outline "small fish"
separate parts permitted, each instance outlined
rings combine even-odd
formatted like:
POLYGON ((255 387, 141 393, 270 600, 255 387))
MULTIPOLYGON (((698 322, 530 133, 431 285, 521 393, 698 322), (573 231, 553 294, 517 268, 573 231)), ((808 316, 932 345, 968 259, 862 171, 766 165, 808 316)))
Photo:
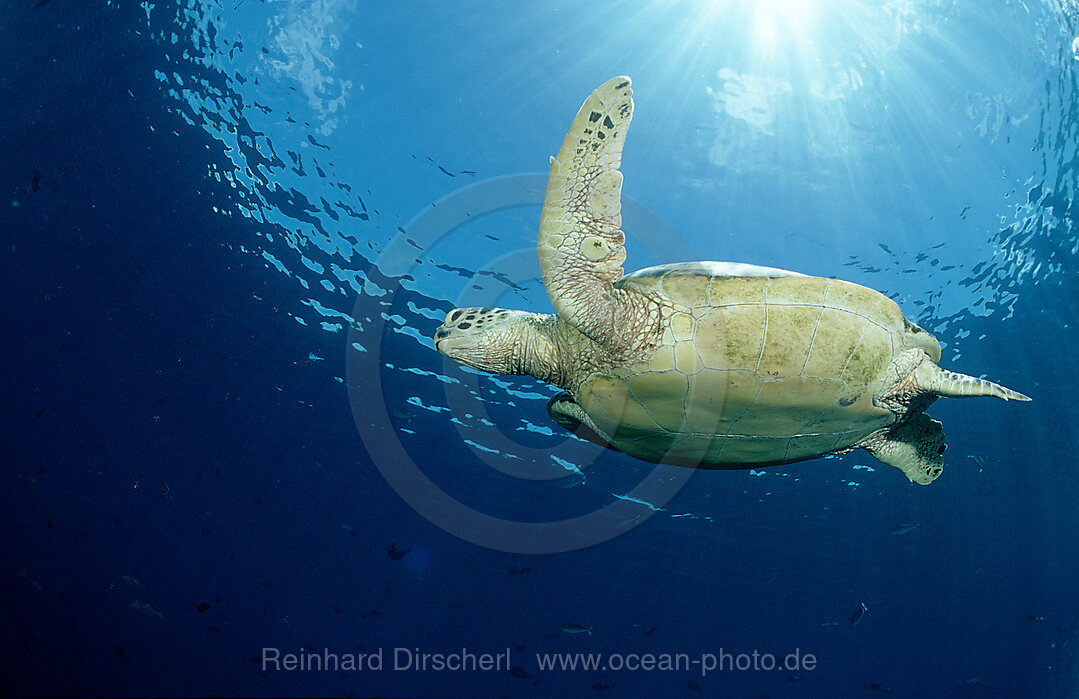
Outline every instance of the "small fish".
POLYGON ((198 613, 203 613, 211 609, 211 605, 205 602, 198 603, 197 609, 198 613))
POLYGON ((125 583, 139 589, 144 589, 144 585, 136 578, 129 575, 125 575, 121 577, 125 583))
POLYGON ((560 488, 567 489, 583 485, 586 481, 586 476, 582 473, 578 472, 570 476, 568 476, 560 480, 558 484, 560 488))
POLYGON ((589 626, 587 627, 572 623, 564 623, 561 628, 564 633, 576 634, 583 633, 587 633, 588 635, 592 635, 593 627, 589 626))
POLYGON ((699 693, 702 691, 699 685, 690 679, 686 684, 687 689, 699 693))
POLYGON ((151 615, 163 620, 163 614, 159 611, 155 609, 147 602, 133 601, 131 605, 132 609, 151 615))
POLYGON ((400 560, 411 551, 411 546, 406 549, 397 549, 396 544, 392 544, 386 551, 387 556, 393 560, 400 560))
POLYGON ((415 413, 402 406, 393 407, 392 413, 393 417, 403 422, 411 422, 411 420, 415 418, 415 413))
POLYGON ((513 665, 507 670, 512 676, 524 679, 531 679, 531 675, 519 666, 513 665))
POLYGON ((894 536, 903 535, 916 530, 920 527, 920 523, 901 523, 893 526, 890 530, 890 534, 894 536))
POLYGON ((862 619, 864 615, 868 610, 864 602, 862 602, 860 608, 851 616, 850 623, 853 625, 857 625, 862 619))
POLYGON ((592 685, 592 689, 596 691, 602 691, 614 688, 614 685, 609 684, 600 682, 597 682, 592 685))
POLYGON ((123 647, 119 645, 115 645, 114 647, 118 654, 125 664, 130 665, 130 662, 126 655, 126 653, 123 647))
POLYGON ((653 624, 649 629, 644 632, 645 637, 646 636, 650 636, 658 629, 658 625, 657 624, 653 624))
POLYGON ((883 692, 889 692, 889 688, 881 684, 874 682, 864 684, 866 689, 883 692))
POLYGON ((44 592, 44 588, 40 583, 33 579, 25 569, 17 569, 16 571, 17 575, 28 583, 40 592, 44 592))
POLYGON ((1045 619, 1043 616, 1029 615, 1023 618, 1028 622, 1037 623, 1044 623, 1045 619))
POLYGON ((529 567, 512 566, 506 570, 510 575, 522 575, 527 574, 531 572, 531 568, 529 567))

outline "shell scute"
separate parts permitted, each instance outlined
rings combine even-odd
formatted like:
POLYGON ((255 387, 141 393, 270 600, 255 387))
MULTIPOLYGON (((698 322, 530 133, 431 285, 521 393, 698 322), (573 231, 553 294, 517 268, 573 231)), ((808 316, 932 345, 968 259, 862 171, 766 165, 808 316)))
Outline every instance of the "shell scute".
POLYGON ((663 276, 660 280, 660 285, 663 293, 674 303, 691 308, 708 305, 708 277, 703 277, 699 274, 671 272, 663 276))
POLYGON ((713 309, 698 321, 697 344, 704 364, 710 368, 723 369, 730 368, 755 370, 760 357, 766 323, 766 310, 764 304, 742 304, 713 309))
POLYGON ((768 281, 768 277, 726 277, 719 276, 708 279, 708 302, 710 306, 721 307, 729 305, 762 304, 766 303, 765 292, 765 287, 768 281))
POLYGON ((754 400, 734 424, 733 433, 741 435, 793 436, 804 433, 806 424, 819 415, 826 406, 834 403, 842 388, 841 382, 816 379, 808 380, 801 377, 792 377, 763 382, 754 400))
POLYGON ((800 376, 807 361, 809 351, 821 312, 820 307, 768 305, 767 309, 764 345, 757 368, 762 377, 789 377, 800 376))
POLYGON ((844 311, 826 307, 822 311, 803 372, 806 377, 831 377, 838 378, 850 359, 870 321, 863 316, 844 311))
POLYGON ((831 280, 825 280, 814 277, 779 277, 769 278, 765 290, 768 304, 785 305, 804 305, 818 307, 822 305, 826 294, 831 286, 831 280))

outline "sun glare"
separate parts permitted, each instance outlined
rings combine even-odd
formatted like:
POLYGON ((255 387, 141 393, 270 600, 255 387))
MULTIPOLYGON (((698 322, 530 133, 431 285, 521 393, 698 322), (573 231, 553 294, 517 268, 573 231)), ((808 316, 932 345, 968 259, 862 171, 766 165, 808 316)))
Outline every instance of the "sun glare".
POLYGON ((752 2, 754 35, 759 49, 765 51, 773 50, 777 44, 796 40, 807 35, 813 19, 816 4, 815 0, 757 0, 752 2))

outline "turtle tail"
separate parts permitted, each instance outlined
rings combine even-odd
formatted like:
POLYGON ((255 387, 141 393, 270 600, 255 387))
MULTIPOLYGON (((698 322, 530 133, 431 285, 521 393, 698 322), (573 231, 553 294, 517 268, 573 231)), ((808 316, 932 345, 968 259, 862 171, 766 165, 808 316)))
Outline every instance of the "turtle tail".
POLYGON ((916 369, 916 380, 919 387, 926 392, 948 397, 964 397, 991 396, 1007 400, 1030 401, 1028 396, 993 382, 940 368, 933 361, 923 361, 916 369))

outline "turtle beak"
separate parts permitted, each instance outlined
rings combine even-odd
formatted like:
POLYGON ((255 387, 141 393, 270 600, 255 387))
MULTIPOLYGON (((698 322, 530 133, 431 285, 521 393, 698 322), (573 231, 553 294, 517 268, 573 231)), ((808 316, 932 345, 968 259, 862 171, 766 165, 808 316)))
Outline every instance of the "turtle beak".
MULTIPOLYGON (((455 359, 453 351, 460 348, 474 343, 468 332, 459 328, 465 309, 456 309, 448 313, 443 323, 434 334, 434 342, 436 350, 445 355, 455 359)), ((466 328, 471 327, 466 324, 466 328)))
POLYGON ((451 335, 450 331, 443 326, 436 331, 434 338, 434 344, 436 350, 445 355, 450 356, 450 352, 454 349, 466 343, 461 341, 465 339, 459 335, 455 337, 451 335))

